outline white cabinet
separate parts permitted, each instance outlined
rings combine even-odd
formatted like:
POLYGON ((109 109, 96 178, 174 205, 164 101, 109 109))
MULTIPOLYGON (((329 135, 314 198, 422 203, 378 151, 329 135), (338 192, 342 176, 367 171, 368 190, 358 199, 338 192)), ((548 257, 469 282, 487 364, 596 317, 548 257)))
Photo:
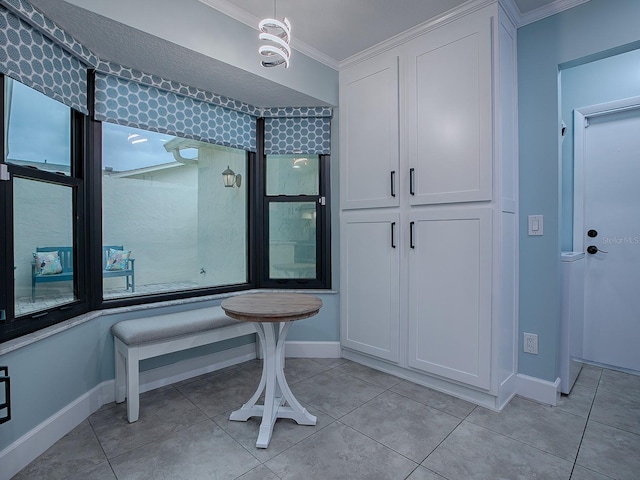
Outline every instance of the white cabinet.
POLYGON ((486 208, 428 210, 410 214, 411 237, 408 257, 409 283, 408 366, 488 390, 490 386, 491 334, 491 210, 486 208))
POLYGON ((393 362, 399 362, 399 318, 400 296, 398 280, 400 274, 398 237, 399 219, 398 213, 384 211, 372 213, 351 212, 343 216, 341 232, 341 286, 350 293, 341 300, 341 328, 343 345, 357 351, 393 362))
POLYGON ((347 163, 341 163, 341 205, 342 209, 353 208, 369 208, 399 205, 399 198, 397 194, 399 169, 398 81, 398 55, 392 53, 375 57, 340 74, 340 138, 350 140, 341 144, 340 157, 349 159, 347 163))
POLYGON ((411 41, 405 46, 406 68, 406 103, 408 155, 408 166, 410 170, 410 201, 412 205, 490 200, 492 193, 492 52, 490 19, 483 15, 469 15, 444 27, 433 30, 411 41))
POLYGON ((443 21, 407 33, 404 43, 396 38, 396 44, 382 46, 379 56, 369 51, 340 72, 341 340, 345 357, 494 409, 501 409, 515 392, 517 303, 517 158, 515 29, 496 1, 482 8, 447 16, 443 21))

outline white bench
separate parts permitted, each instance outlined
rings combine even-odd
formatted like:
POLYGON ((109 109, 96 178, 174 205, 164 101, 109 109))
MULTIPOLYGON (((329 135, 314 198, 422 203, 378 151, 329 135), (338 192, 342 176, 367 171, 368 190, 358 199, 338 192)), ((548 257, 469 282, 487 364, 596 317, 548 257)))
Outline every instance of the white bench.
POLYGON ((226 316, 221 307, 216 306, 187 311, 122 321, 112 325, 111 330, 114 337, 115 372, 115 402, 120 403, 127 399, 127 416, 130 423, 137 421, 139 414, 139 364, 141 360, 255 333, 255 328, 252 323, 240 322, 226 316))

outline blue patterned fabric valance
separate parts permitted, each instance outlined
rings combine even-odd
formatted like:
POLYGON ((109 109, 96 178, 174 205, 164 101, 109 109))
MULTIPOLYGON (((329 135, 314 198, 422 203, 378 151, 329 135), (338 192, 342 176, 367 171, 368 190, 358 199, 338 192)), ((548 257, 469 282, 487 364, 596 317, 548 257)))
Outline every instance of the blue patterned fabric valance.
POLYGON ((332 107, 274 107, 272 108, 263 108, 261 116, 265 118, 278 118, 307 117, 332 117, 332 107))
POLYGON ((241 112, 257 117, 261 116, 261 109, 245 103, 174 81, 168 80, 161 77, 109 62, 101 61, 97 67, 97 71, 104 74, 117 77, 126 80, 130 80, 134 82, 161 90, 192 98, 223 107, 226 109, 241 112))
POLYGON ((265 154, 278 155, 302 153, 309 154, 330 154, 331 146, 331 119, 327 117, 291 117, 287 118, 265 118, 265 154))
MULTIPOLYGON (((87 66, 60 44, 42 33, 43 28, 36 28, 0 3, 0 72, 26 85, 39 91, 48 96, 84 113, 88 113, 87 106, 87 66)), ((34 17, 40 18, 44 22, 42 15, 31 7, 34 17)), ((16 1, 10 3, 21 6, 25 3, 16 1)))
POLYGON ((252 151, 256 150, 256 118, 248 114, 228 109, 203 101, 114 76, 96 73, 95 116, 97 120, 111 122, 201 141, 252 151))

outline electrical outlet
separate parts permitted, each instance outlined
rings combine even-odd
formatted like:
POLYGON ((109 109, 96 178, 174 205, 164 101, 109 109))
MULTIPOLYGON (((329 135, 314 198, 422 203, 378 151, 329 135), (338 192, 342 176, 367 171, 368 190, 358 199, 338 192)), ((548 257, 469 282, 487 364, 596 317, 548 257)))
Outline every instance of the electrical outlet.
POLYGON ((525 353, 538 354, 538 335, 524 332, 524 342, 523 349, 525 353))

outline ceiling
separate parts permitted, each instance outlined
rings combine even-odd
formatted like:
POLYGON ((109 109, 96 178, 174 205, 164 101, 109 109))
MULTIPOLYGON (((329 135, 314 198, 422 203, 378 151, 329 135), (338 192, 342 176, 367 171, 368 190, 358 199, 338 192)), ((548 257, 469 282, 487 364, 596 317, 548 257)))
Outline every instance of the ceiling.
MULTIPOLYGON (((277 18, 287 17, 292 22, 292 47, 332 66, 336 65, 354 55, 396 35, 464 4, 472 2, 465 0, 274 0, 204 0, 198 0, 208 5, 254 27, 260 19, 274 16, 274 2, 277 18)), ((537 11, 567 4, 567 0, 512 0, 522 17, 537 11)))
MULTIPOLYGON (((29 1, 101 58, 257 106, 327 106, 326 102, 269 79, 259 73, 250 72, 96 13, 106 0, 31 0, 29 1)), ((482 0, 277 0, 277 17, 288 17, 292 24, 292 48, 338 71, 342 62, 368 48, 466 3, 477 3, 482 0)), ((256 29, 259 19, 274 14, 274 0, 164 0, 157 2, 156 15, 162 15, 162 3, 179 2, 185 13, 190 6, 205 5, 256 29)), ((588 0, 506 0, 506 4, 512 5, 511 14, 518 18, 542 18, 588 0)))

